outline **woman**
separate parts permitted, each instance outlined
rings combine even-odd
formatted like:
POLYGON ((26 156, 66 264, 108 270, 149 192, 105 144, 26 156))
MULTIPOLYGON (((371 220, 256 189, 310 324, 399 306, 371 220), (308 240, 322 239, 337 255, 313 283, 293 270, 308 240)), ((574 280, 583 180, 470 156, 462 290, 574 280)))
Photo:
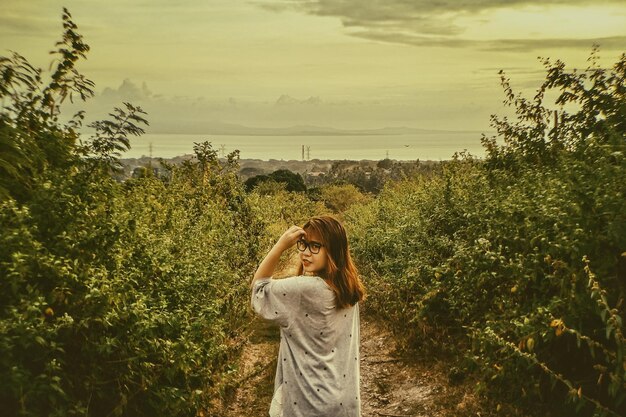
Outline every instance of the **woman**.
POLYGON ((257 314, 280 325, 281 338, 272 403, 270 409, 270 417, 360 417, 359 370, 359 303, 365 296, 365 291, 351 257, 346 232, 340 222, 329 216, 311 218, 303 227, 293 226, 282 235, 258 267, 252 283, 252 307, 257 314), (300 261, 298 276, 282 279, 271 279, 272 275, 282 253, 295 244, 299 251, 300 261))

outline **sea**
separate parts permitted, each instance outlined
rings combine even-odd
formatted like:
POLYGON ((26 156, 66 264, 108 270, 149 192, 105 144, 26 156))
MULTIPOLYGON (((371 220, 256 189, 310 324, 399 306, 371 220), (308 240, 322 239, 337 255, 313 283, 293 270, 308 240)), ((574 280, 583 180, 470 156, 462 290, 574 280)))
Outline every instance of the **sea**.
POLYGON ((455 153, 465 151, 478 158, 484 157, 485 152, 481 144, 481 132, 444 132, 391 135, 333 135, 299 136, 254 136, 232 135, 170 134, 152 134, 148 133, 136 138, 131 137, 131 149, 123 154, 121 158, 138 158, 145 156, 168 158, 192 154, 194 143, 209 141, 221 157, 235 150, 240 150, 240 159, 281 160, 379 160, 387 158, 397 160, 428 160, 437 161, 451 159, 455 153))

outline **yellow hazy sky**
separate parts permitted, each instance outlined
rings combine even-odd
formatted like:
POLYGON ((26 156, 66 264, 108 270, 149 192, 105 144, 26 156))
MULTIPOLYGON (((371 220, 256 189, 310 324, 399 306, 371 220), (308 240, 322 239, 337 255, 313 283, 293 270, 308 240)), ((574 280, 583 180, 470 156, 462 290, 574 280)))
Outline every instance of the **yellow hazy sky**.
POLYGON ((578 0, 368 0, 172 0, 102 1, 76 0, 1 0, 0 5, 0 43, 3 55, 18 51, 36 65, 47 69, 54 43, 61 37, 61 7, 67 7, 91 51, 78 69, 96 83, 96 96, 84 107, 95 117, 128 100, 148 110, 152 132, 208 132, 214 124, 226 123, 266 127, 313 125, 355 129, 400 126, 453 130, 489 130, 489 114, 504 112, 498 70, 505 70, 514 87, 530 96, 545 76, 538 56, 564 60, 569 68, 585 68, 593 43, 599 44, 602 65, 612 65, 626 49, 626 1, 578 0))

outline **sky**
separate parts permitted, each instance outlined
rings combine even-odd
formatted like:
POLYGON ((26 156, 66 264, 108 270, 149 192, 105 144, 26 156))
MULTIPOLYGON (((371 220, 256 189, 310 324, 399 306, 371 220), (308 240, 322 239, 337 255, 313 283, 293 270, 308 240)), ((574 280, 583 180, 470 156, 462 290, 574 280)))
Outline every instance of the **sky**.
POLYGON ((612 65, 626 49, 626 0, 163 0, 27 0, 1 0, 0 5, 0 56, 15 50, 37 66, 47 70, 51 57, 48 53, 62 34, 61 16, 63 7, 67 7, 90 49, 86 60, 78 65, 80 72, 96 83, 96 96, 87 103, 74 104, 72 108, 87 109, 88 118, 98 119, 125 100, 140 106, 148 113, 149 133, 209 133, 216 125, 233 124, 255 127, 283 127, 310 125, 350 129, 366 129, 404 126, 417 128, 468 131, 488 131, 491 114, 506 114, 498 71, 504 69, 514 89, 531 98, 546 74, 539 57, 564 60, 568 68, 585 68, 593 43, 599 44, 601 65, 612 65))

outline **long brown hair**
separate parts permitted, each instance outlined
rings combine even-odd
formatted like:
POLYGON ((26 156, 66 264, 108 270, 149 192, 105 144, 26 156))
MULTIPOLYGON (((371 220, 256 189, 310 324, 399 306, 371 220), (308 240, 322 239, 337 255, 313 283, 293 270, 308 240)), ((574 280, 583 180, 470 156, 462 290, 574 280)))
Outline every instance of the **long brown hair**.
MULTIPOLYGON (((350 305, 354 305, 365 298, 365 288, 359 276, 357 269, 352 260, 351 256, 346 232, 343 226, 338 220, 331 216, 320 216, 312 218, 305 223, 303 229, 308 232, 310 231, 318 235, 327 252, 327 266, 322 276, 336 294, 336 306, 341 309, 350 305)), ((303 273, 302 263, 299 267, 299 274, 303 273)))

